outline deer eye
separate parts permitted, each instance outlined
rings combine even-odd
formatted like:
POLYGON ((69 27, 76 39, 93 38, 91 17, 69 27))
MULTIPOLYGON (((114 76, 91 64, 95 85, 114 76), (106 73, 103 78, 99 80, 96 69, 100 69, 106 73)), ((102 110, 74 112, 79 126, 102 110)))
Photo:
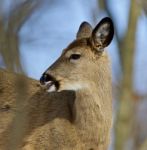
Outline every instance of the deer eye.
POLYGON ((70 59, 75 60, 79 59, 81 56, 80 54, 72 54, 70 57, 70 59))

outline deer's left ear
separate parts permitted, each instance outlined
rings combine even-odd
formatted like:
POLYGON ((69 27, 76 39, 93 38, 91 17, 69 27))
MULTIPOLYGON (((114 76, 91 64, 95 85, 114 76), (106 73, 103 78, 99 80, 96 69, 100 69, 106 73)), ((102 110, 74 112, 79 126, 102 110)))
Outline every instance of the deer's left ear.
POLYGON ((94 29, 92 33, 91 38, 92 45, 96 50, 101 51, 102 49, 110 44, 113 38, 114 33, 114 29, 112 20, 110 18, 106 17, 107 18, 103 18, 97 25, 94 29))

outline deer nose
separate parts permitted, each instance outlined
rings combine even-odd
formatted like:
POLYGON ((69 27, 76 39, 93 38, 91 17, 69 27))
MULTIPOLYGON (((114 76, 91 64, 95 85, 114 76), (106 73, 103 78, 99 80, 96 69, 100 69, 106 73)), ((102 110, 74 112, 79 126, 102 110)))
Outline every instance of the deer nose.
POLYGON ((40 79, 40 83, 43 85, 48 82, 51 81, 53 81, 53 77, 50 75, 46 73, 43 73, 43 74, 40 79))

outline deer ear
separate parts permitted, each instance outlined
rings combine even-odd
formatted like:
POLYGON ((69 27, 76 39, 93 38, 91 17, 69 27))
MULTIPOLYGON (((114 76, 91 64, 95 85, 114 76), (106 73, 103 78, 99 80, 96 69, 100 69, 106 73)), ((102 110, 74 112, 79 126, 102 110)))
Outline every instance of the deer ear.
POLYGON ((90 37, 92 32, 92 27, 88 22, 85 22, 81 23, 81 24, 77 33, 77 37, 76 35, 77 39, 78 39, 90 37))
POLYGON ((114 29, 112 20, 110 18, 106 17, 107 18, 103 18, 97 25, 94 29, 92 33, 91 38, 92 45, 96 50, 101 51, 102 51, 104 47, 108 46, 111 42, 113 38, 114 33, 114 29))

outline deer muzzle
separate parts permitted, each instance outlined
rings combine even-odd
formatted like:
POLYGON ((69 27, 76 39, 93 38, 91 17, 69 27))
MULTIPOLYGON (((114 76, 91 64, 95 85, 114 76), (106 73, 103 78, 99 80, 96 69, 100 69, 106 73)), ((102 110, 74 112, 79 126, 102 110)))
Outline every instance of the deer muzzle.
POLYGON ((40 79, 40 83, 43 88, 44 89, 48 92, 53 92, 58 90, 59 88, 59 83, 52 75, 45 73, 44 72, 40 79))

